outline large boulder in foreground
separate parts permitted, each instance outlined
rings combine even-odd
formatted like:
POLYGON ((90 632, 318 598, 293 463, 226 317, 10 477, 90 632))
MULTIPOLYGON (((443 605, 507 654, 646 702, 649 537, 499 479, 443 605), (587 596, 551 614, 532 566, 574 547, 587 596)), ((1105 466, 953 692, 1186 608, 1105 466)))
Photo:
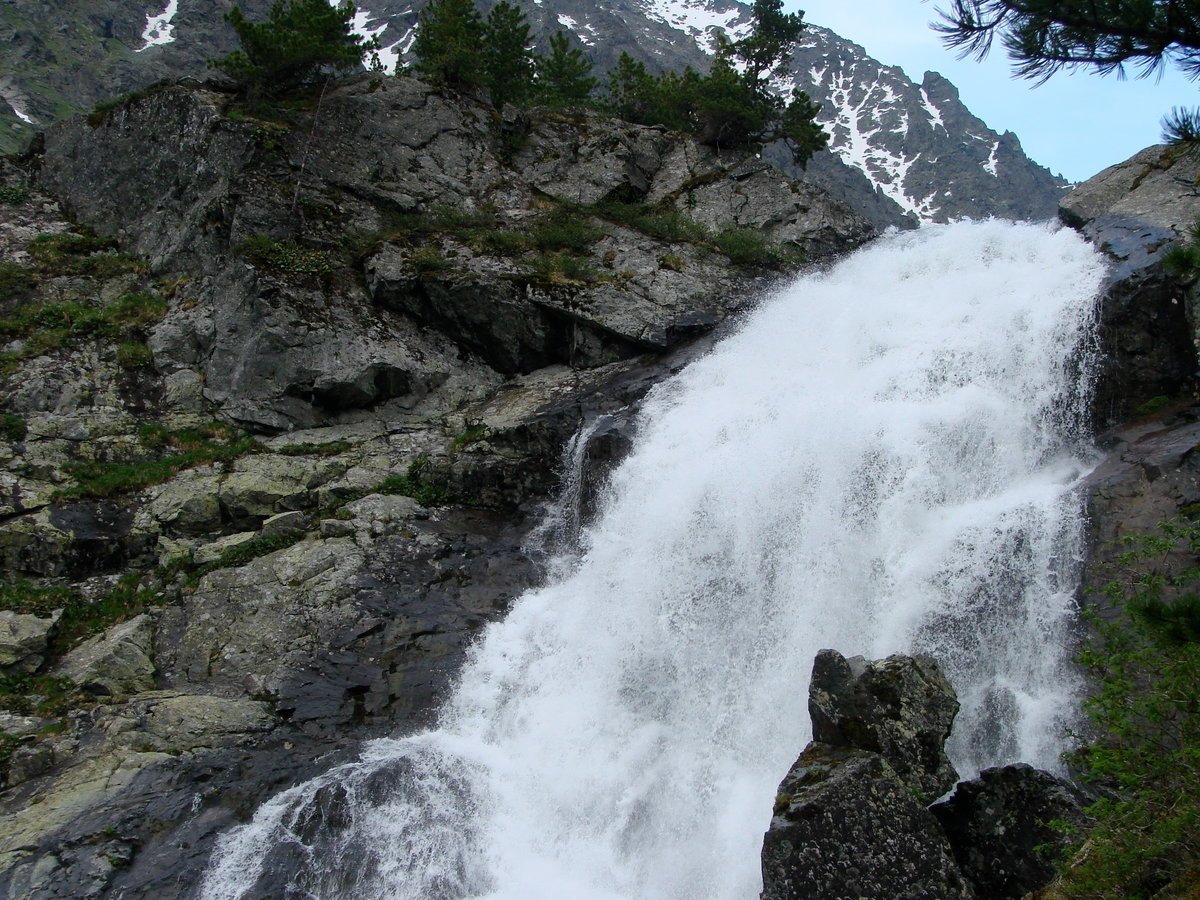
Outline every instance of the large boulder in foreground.
POLYGON ((772 821, 763 841, 762 864, 765 900, 798 900, 802 898, 967 898, 976 896, 954 862, 953 850, 925 803, 952 785, 956 777, 942 747, 959 707, 954 691, 932 658, 895 656, 873 663, 858 657, 849 660, 833 650, 822 650, 816 658, 810 690, 814 737, 780 785, 772 821))
POLYGON ((895 898, 1020 898, 1051 883, 1057 863, 1069 848, 1068 836, 1047 824, 1056 821, 1084 825, 1084 794, 1068 782, 1023 764, 985 770, 977 779, 959 783, 951 797, 930 807, 927 802, 951 786, 956 776, 943 748, 959 706, 954 691, 933 659, 923 656, 895 656, 873 662, 823 649, 815 660, 809 700, 814 737, 781 782, 761 855, 764 900, 891 900, 895 898))
POLYGON ((1078 826, 1085 820, 1082 810, 1088 799, 1077 787, 1053 775, 1022 763, 983 770, 978 778, 960 783, 951 797, 930 808, 950 842, 959 868, 981 898, 1021 898, 1051 882, 1057 866, 1070 845, 1068 834, 1050 823, 1063 822, 1078 826))
POLYGON ((763 900, 795 900, 818 897, 830 900, 900 897, 929 900, 975 896, 958 869, 950 846, 932 815, 878 753, 813 743, 806 749, 781 784, 774 815, 762 848, 763 900))
POLYGON ((953 787, 959 776, 943 749, 960 706, 954 691, 936 661, 929 656, 894 656, 872 663, 858 656, 848 660, 834 650, 821 650, 816 657, 810 689, 809 705, 814 741, 836 747, 851 747, 881 754, 898 777, 917 795, 933 800, 953 787))

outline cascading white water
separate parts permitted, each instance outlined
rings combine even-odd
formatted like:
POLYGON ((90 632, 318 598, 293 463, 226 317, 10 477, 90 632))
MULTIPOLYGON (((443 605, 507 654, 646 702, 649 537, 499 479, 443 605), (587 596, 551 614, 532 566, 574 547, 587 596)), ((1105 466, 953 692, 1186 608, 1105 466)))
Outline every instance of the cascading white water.
POLYGON ((476 645, 436 731, 368 744, 361 759, 283 793, 221 841, 203 890, 209 899, 259 896, 260 875, 318 897, 457 898, 754 898, 759 891, 759 852, 777 784, 807 740, 806 686, 814 654, 824 646, 871 657, 921 649, 941 659, 963 702, 951 752, 962 773, 1014 758, 1054 767, 1077 687, 1067 649, 1081 518, 1073 486, 1087 467, 1081 438, 1089 335, 1103 263, 1074 233, 1051 227, 990 222, 936 227, 883 239, 820 276, 802 278, 755 310, 738 333, 650 395, 639 421, 637 447, 615 474, 573 569, 525 596, 476 645))

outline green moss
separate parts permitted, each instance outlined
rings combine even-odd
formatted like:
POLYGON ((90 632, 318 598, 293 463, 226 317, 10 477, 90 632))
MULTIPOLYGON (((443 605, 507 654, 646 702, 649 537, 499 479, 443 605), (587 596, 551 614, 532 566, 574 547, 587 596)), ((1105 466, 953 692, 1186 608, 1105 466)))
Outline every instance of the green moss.
POLYGON ((153 355, 150 349, 144 342, 132 341, 125 341, 118 345, 116 353, 116 362, 122 369, 133 370, 147 368, 153 364, 153 355))
POLYGON ((1135 415, 1147 415, 1158 412, 1170 404, 1170 398, 1164 395, 1160 395, 1152 398, 1139 405, 1135 410, 1135 415))
POLYGON ((115 251, 115 243, 86 231, 75 232, 51 233, 40 235, 29 244, 29 252, 38 270, 49 275, 73 275, 106 278, 130 272, 144 271, 145 265, 131 256, 115 251))
POLYGON ((701 243, 712 239, 706 227, 670 206, 654 206, 637 203, 608 202, 593 208, 596 214, 659 240, 672 243, 701 243))
POLYGON ((25 295, 31 291, 37 284, 36 274, 32 270, 12 262, 0 262, 0 302, 25 295))
POLYGON ((1088 778, 1102 787, 1105 797, 1087 810, 1095 823, 1087 830, 1085 849, 1062 866, 1060 897, 1191 896, 1178 888, 1194 884, 1200 865, 1200 709, 1196 699, 1200 676, 1200 569, 1195 566, 1200 549, 1200 522, 1179 520, 1162 523, 1157 533, 1129 535, 1104 594, 1123 618, 1090 616, 1093 636, 1077 660, 1091 676, 1096 692, 1084 702, 1092 723, 1090 742, 1072 760, 1088 778))
POLYGON ((475 423, 459 434, 455 436, 452 442, 452 449, 457 452, 472 444, 476 443, 485 439, 488 433, 488 427, 482 423, 475 423))
POLYGON ((70 588, 53 585, 41 585, 25 578, 16 577, 0 582, 0 609, 17 613, 44 617, 78 600, 78 592, 70 588))
POLYGON ((473 245, 477 250, 505 256, 516 256, 533 248, 534 242, 530 236, 519 231, 507 230, 491 230, 481 233, 473 245))
POLYGON ((685 263, 683 258, 676 254, 667 254, 659 258, 659 263, 662 268, 678 272, 683 270, 685 263))
POLYGON ((61 501, 94 498, 105 498, 141 490, 168 480, 181 470, 217 462, 230 462, 246 454, 261 451, 261 445, 246 434, 224 425, 214 424, 204 428, 169 431, 158 425, 143 426, 140 432, 141 444, 148 450, 170 451, 159 457, 129 462, 90 462, 71 465, 67 470, 75 483, 54 492, 54 499, 61 501))
POLYGON ((427 245, 412 252, 407 259, 410 264, 420 275, 437 275, 446 272, 452 268, 452 264, 442 253, 439 248, 433 245, 427 245))
POLYGON ((714 244, 717 250, 723 254, 735 265, 750 268, 763 268, 778 269, 790 262, 798 262, 798 259, 790 259, 787 253, 780 247, 769 242, 757 229, 731 227, 722 230, 714 238, 714 244))
POLYGON ((0 318, 0 337, 24 339, 24 345, 20 350, 7 353, 0 357, 0 371, 10 374, 21 361, 63 348, 76 346, 83 340, 94 338, 141 343, 147 328, 165 315, 167 304, 165 300, 146 293, 126 294, 108 306, 74 302, 58 304, 29 303, 19 306, 10 314, 0 318))
POLYGON ((24 439, 27 433, 27 425, 24 419, 16 414, 7 413, 0 416, 0 437, 10 442, 18 442, 24 439))
POLYGON ((588 265, 587 261, 568 253, 552 253, 540 256, 527 263, 526 272, 530 279, 549 287, 580 286, 602 281, 600 274, 588 265))
POLYGON ((217 570, 242 566, 258 558, 296 544, 306 537, 306 532, 296 531, 277 535, 260 536, 224 551, 218 559, 206 564, 192 568, 188 571, 189 581, 196 582, 204 575, 217 570))
POLYGON ((433 507, 450 505, 456 501, 454 495, 440 478, 433 474, 427 457, 421 457, 411 464, 404 475, 392 475, 382 481, 373 489, 373 493, 408 496, 414 499, 423 506, 433 507))
POLYGON ((330 255, 327 251, 301 246, 293 242, 277 242, 264 235, 256 235, 244 241, 238 248, 239 252, 258 265, 278 273, 307 277, 324 278, 332 274, 335 266, 330 255))
POLYGON ((575 214, 573 210, 561 209, 542 220, 536 227, 532 236, 533 244, 542 252, 559 252, 586 253, 606 233, 591 225, 587 218, 575 214))

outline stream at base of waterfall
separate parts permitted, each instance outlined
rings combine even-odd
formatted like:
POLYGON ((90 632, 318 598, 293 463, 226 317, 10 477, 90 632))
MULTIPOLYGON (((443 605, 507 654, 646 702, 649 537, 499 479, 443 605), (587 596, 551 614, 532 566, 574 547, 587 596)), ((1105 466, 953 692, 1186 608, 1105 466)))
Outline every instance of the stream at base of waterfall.
POLYGON ((527 900, 755 898, 760 888, 759 853, 778 783, 808 739, 807 688, 814 654, 824 647, 875 658, 898 652, 929 652, 942 663, 963 705, 948 749, 964 778, 986 766, 1019 760, 1055 769, 1076 711, 1080 682, 1070 663, 1082 529, 1078 481, 1093 463, 1086 422, 1096 301, 1105 266, 1096 251, 1066 228, 990 221, 930 227, 881 239, 823 273, 801 277, 764 299, 716 349, 652 392, 638 415, 635 445, 603 490, 598 514, 543 586, 526 594, 478 640, 433 731, 368 743, 359 759, 278 795, 219 843, 202 892, 210 900, 260 896, 267 884, 317 898, 499 898, 527 900))

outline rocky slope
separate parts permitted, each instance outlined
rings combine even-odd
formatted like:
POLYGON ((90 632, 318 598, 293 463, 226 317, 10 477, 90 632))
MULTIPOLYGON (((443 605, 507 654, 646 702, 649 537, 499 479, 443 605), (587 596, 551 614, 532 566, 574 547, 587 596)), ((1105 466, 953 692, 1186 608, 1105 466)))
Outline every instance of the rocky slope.
POLYGON ((217 90, 167 86, 81 122, 51 128, 40 151, 0 170, 2 496, 0 554, 9 578, 0 589, 0 896, 190 896, 216 834, 285 785, 314 772, 363 739, 425 722, 474 634, 538 577, 538 548, 563 536, 529 532, 559 480, 563 450, 582 422, 602 422, 578 456, 583 467, 579 504, 559 517, 565 531, 587 511, 587 486, 624 447, 629 405, 703 346, 704 336, 803 257, 816 261, 866 241, 872 227, 814 187, 789 181, 757 158, 719 157, 683 137, 588 116, 499 117, 488 106, 437 94, 411 79, 360 77, 326 94, 318 109, 289 109, 279 121, 249 117, 217 90))
MULTIPOLYGON (((839 196, 878 227, 991 215, 1037 219, 1052 218, 1065 183, 1026 158, 1015 135, 995 133, 963 106, 953 85, 935 73, 927 73, 919 86, 898 69, 878 63, 862 48, 821 27, 811 27, 792 61, 793 77, 780 80, 780 91, 802 88, 822 104, 821 120, 832 136, 830 151, 815 157, 805 178, 839 196)), ((47 0, 37 8, 20 2, 0 5, 0 37, 12 49, 12 68, 0 77, 0 93, 12 110, 0 106, 0 150, 13 148, 37 126, 165 77, 203 76, 206 60, 230 49, 232 38, 220 19, 233 0, 87 4, 74 0, 47 0)), ((558 29, 566 30, 591 56, 598 72, 606 72, 624 51, 656 68, 706 67, 715 28, 738 36, 747 29, 748 9, 733 0, 614 0, 598 3, 575 0, 522 0, 521 5, 541 39, 558 29)), ((360 0, 356 31, 382 42, 382 60, 389 70, 407 60, 421 3, 404 0, 360 0)), ((787 156, 778 147, 767 156, 787 169, 787 156)), ((250 14, 263 12, 265 0, 243 3, 250 14)))

